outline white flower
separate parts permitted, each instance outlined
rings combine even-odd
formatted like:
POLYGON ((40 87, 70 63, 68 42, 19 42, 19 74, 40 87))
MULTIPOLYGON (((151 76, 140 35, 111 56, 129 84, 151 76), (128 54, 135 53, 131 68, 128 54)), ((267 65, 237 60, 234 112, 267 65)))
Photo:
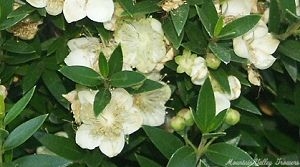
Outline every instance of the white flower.
POLYGON ((295 0, 296 10, 296 15, 300 16, 300 4, 299 0, 295 0))
POLYGON ((154 126, 158 126, 163 124, 165 120, 166 109, 165 104, 169 99, 171 95, 171 90, 169 86, 163 83, 161 83, 165 85, 162 88, 147 92, 137 94, 133 95, 134 99, 134 107, 136 107, 143 117, 143 124, 145 125, 154 126))
POLYGON ((83 66, 88 67, 94 69, 99 65, 97 65, 99 46, 100 44, 98 39, 93 37, 87 37, 85 38, 78 38, 69 40, 67 44, 71 51, 68 56, 64 59, 64 62, 69 66, 75 66, 75 65, 79 66, 83 66))
POLYGON ((258 7, 256 6, 257 0, 225 0, 222 5, 222 14, 225 16, 236 16, 236 17, 248 15, 252 12, 251 11, 256 9, 258 7))
POLYGON ((63 8, 64 0, 26 0, 28 3, 34 7, 39 8, 45 8, 48 14, 53 15, 54 15, 54 16, 59 14, 62 13, 63 8))
MULTIPOLYGON (((112 96, 110 102, 99 116, 91 119, 89 123, 84 123, 80 125, 76 133, 76 142, 80 147, 88 149, 93 149, 97 147, 106 155, 109 157, 113 157, 120 153, 124 146, 125 142, 125 135, 129 135, 137 130, 141 127, 143 120, 141 116, 133 106, 133 98, 126 90, 121 88, 118 88, 111 91, 112 96)), ((89 97, 86 101, 90 101, 89 97)))
POLYGON ((113 0, 65 0, 63 8, 63 12, 66 20, 69 23, 77 21, 82 19, 86 17, 86 16, 90 19, 96 22, 106 22, 111 20, 114 10, 114 5, 113 0))
POLYGON ((230 94, 227 95, 229 96, 227 96, 229 100, 234 100, 238 98, 239 98, 239 97, 241 93, 241 84, 237 77, 230 75, 232 76, 228 76, 228 80, 230 88, 230 94))
POLYGON ((207 77, 208 77, 208 71, 205 61, 205 59, 201 57, 197 57, 194 61, 192 66, 191 79, 192 83, 194 83, 196 85, 202 85, 207 77))
POLYGON ((225 111, 224 110, 229 108, 230 106, 230 101, 226 95, 226 94, 219 92, 214 92, 215 101, 216 111, 215 115, 218 115, 221 111, 225 111))
POLYGON ((164 35, 161 24, 158 20, 151 18, 142 19, 137 21, 133 21, 126 23, 125 22, 116 30, 114 35, 116 42, 121 43, 124 59, 124 68, 128 68, 133 67, 137 68, 137 70, 144 73, 148 73, 152 71, 158 63, 160 63, 164 58, 166 54, 166 49, 164 41, 164 35))
POLYGON ((8 93, 7 94, 7 90, 5 86, 4 85, 0 85, 0 96, 4 97, 2 98, 5 99, 8 93))
POLYGON ((268 28, 264 22, 263 21, 259 21, 258 25, 257 25, 249 32, 245 34, 244 35, 233 39, 233 45, 234 51, 236 55, 243 58, 247 58, 256 68, 261 69, 266 69, 268 68, 275 62, 276 58, 275 58, 270 54, 273 54, 276 50, 280 42, 280 41, 276 39, 269 33, 268 32, 268 28))
POLYGON ((192 72, 192 67, 197 56, 196 54, 191 54, 191 51, 187 50, 184 50, 182 55, 181 56, 179 55, 175 57, 175 61, 178 65, 177 69, 177 73, 184 73, 184 72, 188 75, 190 76, 192 72))

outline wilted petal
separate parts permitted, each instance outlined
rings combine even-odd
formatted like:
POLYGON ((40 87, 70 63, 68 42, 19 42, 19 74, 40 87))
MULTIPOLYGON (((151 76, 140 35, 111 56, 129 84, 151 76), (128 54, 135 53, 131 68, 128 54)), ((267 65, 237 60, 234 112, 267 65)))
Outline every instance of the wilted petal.
POLYGON ((28 3, 34 7, 38 8, 42 8, 46 6, 47 4, 47 0, 26 0, 28 3))
POLYGON ((63 8, 64 0, 48 0, 47 3, 47 4, 46 8, 45 8, 48 14, 56 16, 57 15, 61 13, 62 13, 63 8))
POLYGON ((243 58, 248 58, 249 56, 249 49, 247 44, 247 40, 246 42, 242 37, 236 37, 238 38, 234 38, 233 41, 233 48, 236 55, 243 58))
POLYGON ((114 4, 112 0, 88 0, 86 6, 86 11, 87 17, 96 22, 106 22, 111 20, 114 10, 114 4))
POLYGON ((251 43, 251 45, 254 49, 258 49, 266 53, 271 54, 275 52, 280 42, 280 41, 275 38, 269 33, 264 36, 264 37, 256 39, 251 43))
POLYGON ((69 23, 83 19, 85 16, 86 18, 86 1, 84 0, 65 0, 63 7, 63 11, 66 21, 69 23))
POLYGON ((216 114, 214 115, 217 115, 222 111, 229 108, 230 106, 230 102, 228 98, 227 99, 226 95, 223 94, 218 92, 214 92, 215 101, 216 109, 216 114))
POLYGON ((99 146, 100 149, 102 153, 103 153, 109 157, 113 157, 119 154, 122 150, 124 146, 125 142, 124 134, 119 135, 121 136, 115 136, 110 138, 108 137, 101 137, 101 144, 99 146))
POLYGON ((82 148, 90 149, 90 150, 95 148, 100 145, 100 140, 98 136, 97 135, 93 135, 93 126, 91 125, 82 124, 78 129, 76 132, 76 143, 82 148))
POLYGON ((253 62, 253 64, 256 68, 261 69, 261 70, 266 69, 270 67, 275 62, 276 58, 273 57, 273 56, 258 49, 257 49, 253 51, 253 55, 251 55, 249 59, 252 64, 253 62))

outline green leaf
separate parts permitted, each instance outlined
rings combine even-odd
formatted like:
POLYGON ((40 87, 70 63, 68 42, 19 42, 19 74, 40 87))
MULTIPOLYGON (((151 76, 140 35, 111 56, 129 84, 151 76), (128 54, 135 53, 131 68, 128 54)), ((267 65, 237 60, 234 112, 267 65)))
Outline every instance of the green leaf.
POLYGON ((175 152, 170 159, 167 165, 167 167, 192 167, 196 166, 196 164, 197 160, 195 151, 190 147, 189 146, 185 146, 183 147, 182 147, 175 152))
POLYGON ((176 31, 178 36, 180 36, 181 33, 187 20, 189 12, 190 6, 187 4, 183 4, 185 5, 182 5, 178 8, 176 10, 172 10, 171 13, 171 17, 176 31))
POLYGON ((0 139, 3 141, 9 134, 9 132, 7 130, 0 128, 0 139))
POLYGON ((108 75, 109 73, 109 66, 107 60, 102 52, 101 52, 99 56, 99 61, 98 59, 100 73, 105 79, 108 75))
POLYGON ((50 92, 53 96, 64 108, 69 109, 69 102, 61 95, 67 93, 66 88, 65 88, 61 79, 58 74, 54 71, 47 70, 43 73, 42 78, 42 79, 44 83, 50 92))
POLYGON ((215 28, 219 18, 213 2, 211 1, 213 0, 208 0, 206 1, 200 5, 195 5, 197 12, 198 15, 202 23, 210 37, 213 37, 215 28))
POLYGON ((66 167, 71 164, 72 164, 72 161, 67 160, 61 157, 50 155, 36 155, 36 154, 34 155, 24 156, 14 161, 13 162, 14 166, 27 167, 66 167))
POLYGON ((14 10, 7 16, 8 20, 10 18, 21 16, 28 15, 32 13, 35 9, 36 8, 34 8, 29 5, 23 5, 21 6, 15 10, 14 10))
POLYGON ((132 17, 133 15, 134 8, 133 3, 135 3, 131 0, 117 0, 117 1, 126 12, 132 17))
POLYGON ((208 45, 209 48, 214 54, 216 56, 223 62, 226 64, 228 64, 230 62, 231 58, 231 50, 228 48, 224 46, 223 46, 220 44, 212 42, 211 41, 208 45))
POLYGON ((270 0, 269 13, 268 27, 270 32, 278 33, 280 28, 281 13, 280 12, 278 2, 279 1, 273 0, 271 2, 270 0))
POLYGON ((180 46, 183 39, 184 33, 181 33, 179 36, 177 33, 173 23, 172 23, 171 19, 167 18, 163 24, 162 25, 163 30, 165 34, 165 35, 170 42, 172 43, 176 50, 177 49, 180 47, 180 46))
POLYGON ((300 127, 300 116, 299 107, 294 106, 292 105, 281 103, 275 103, 274 105, 275 107, 285 119, 287 119, 289 122, 290 123, 299 127, 300 127))
POLYGON ((16 41, 18 40, 9 39, 11 40, 8 40, 4 43, 2 47, 6 50, 13 53, 26 54, 35 53, 36 51, 33 46, 29 44, 20 40, 16 41))
POLYGON ((213 90, 209 79, 206 79, 199 92, 196 111, 193 112, 194 119, 197 126, 201 131, 203 133, 207 133, 210 131, 209 127, 211 126, 211 122, 212 122, 215 116, 216 111, 215 100, 213 90))
POLYGON ((35 64, 31 64, 30 67, 27 72, 23 79, 22 84, 22 86, 23 92, 27 92, 30 89, 37 83, 41 76, 44 70, 44 67, 45 65, 43 61, 40 61, 35 64))
POLYGON ((104 28, 103 24, 101 23, 93 22, 95 23, 93 23, 101 39, 102 40, 103 40, 107 42, 112 38, 112 33, 104 28))
POLYGON ((143 84, 143 83, 146 79, 146 77, 142 74, 138 72, 130 71, 119 71, 121 72, 114 73, 111 77, 111 85, 115 87, 120 87, 125 88, 139 85, 143 84))
POLYGON ((296 83, 298 75, 298 73, 297 62, 287 57, 283 56, 281 58, 281 62, 282 62, 285 68, 289 75, 295 83, 296 83))
POLYGON ((67 138, 50 134, 41 134, 40 136, 36 135, 35 136, 40 143, 44 146, 46 146, 49 150, 58 155, 67 159, 76 161, 82 159, 83 157, 84 152, 82 150, 74 141, 74 140, 67 138))
POLYGON ((1 23, 7 18, 8 14, 12 11, 13 7, 13 3, 15 3, 15 1, 13 0, 0 0, 0 23, 1 23))
POLYGON ((254 114, 261 115, 261 113, 259 109, 250 101, 244 97, 242 96, 241 96, 236 100, 232 101, 232 105, 236 107, 244 110, 254 114))
POLYGON ((152 160, 143 156, 139 155, 135 155, 140 167, 163 167, 152 160))
POLYGON ((224 19, 221 15, 221 18, 220 16, 215 26, 214 30, 214 34, 215 38, 217 35, 218 37, 220 33, 223 28, 224 23, 224 19))
POLYGON ((217 115, 216 115, 210 124, 209 129, 208 127, 209 132, 216 130, 217 128, 221 126, 226 115, 226 111, 223 111, 221 112, 217 115))
POLYGON ((86 86, 96 86, 101 84, 102 82, 101 76, 96 72, 94 70, 87 67, 81 66, 63 66, 59 71, 65 76, 75 82, 86 86))
POLYGON ((225 92, 230 93, 230 87, 228 79, 228 75, 223 68, 219 68, 216 70, 211 70, 210 73, 214 79, 218 82, 221 87, 225 92))
POLYGON ((0 30, 4 30, 11 27, 15 25, 28 16, 28 14, 23 14, 25 15, 19 15, 15 17, 4 20, 1 24, 0 22, 0 30))
POLYGON ((3 147, 4 150, 10 150, 22 144, 23 143, 35 133, 40 127, 43 123, 47 117, 47 114, 46 114, 34 118, 27 121, 18 126, 12 131, 4 142, 3 147))
POLYGON ((64 31, 66 30, 66 23, 63 15, 53 16, 52 17, 48 15, 49 17, 50 18, 51 18, 52 23, 58 28, 64 31))
POLYGON ((208 139, 212 138, 217 137, 225 136, 226 134, 226 132, 217 132, 213 133, 206 133, 202 134, 202 137, 208 139))
POLYGON ((143 85, 138 88, 139 89, 134 89, 130 91, 131 94, 135 94, 147 92, 162 88, 164 85, 156 81, 150 80, 151 79, 146 79, 143 84, 143 85))
POLYGON ((36 87, 34 87, 29 91, 16 103, 8 110, 6 115, 4 119, 4 125, 7 125, 17 117, 24 109, 29 102, 33 95, 36 87))
POLYGON ((269 130, 265 129, 264 132, 265 136, 272 145, 283 153, 294 153, 298 151, 297 147, 297 142, 295 142, 293 138, 285 133, 282 132, 276 129, 269 130))
POLYGON ((261 17, 262 16, 256 15, 249 15, 242 17, 235 20, 225 25, 221 31, 218 37, 223 40, 225 40, 235 38, 242 35, 246 33, 250 30, 257 24, 261 17))
POLYGON ((300 49, 300 42, 295 40, 286 40, 282 42, 281 42, 278 48, 278 51, 285 55, 286 56, 292 59, 298 61, 296 62, 300 62, 300 53, 298 49, 299 47, 300 49))
POLYGON ((143 126, 143 128, 149 138, 156 147, 166 158, 170 159, 173 153, 178 149, 183 146, 183 144, 181 140, 179 138, 172 134, 167 132, 167 131, 154 127, 147 126, 143 126))
POLYGON ((134 4, 134 8, 133 13, 135 15, 143 15, 148 14, 159 11, 161 10, 161 6, 158 4, 162 1, 158 0, 149 0, 145 1, 140 1, 139 3, 139 1, 134 4))
POLYGON ((109 76, 110 76, 115 73, 121 71, 123 66, 123 55, 122 50, 120 44, 113 52, 109 60, 108 59, 109 72, 109 76))
POLYGON ((110 101, 111 99, 111 94, 109 90, 110 89, 104 88, 99 88, 99 90, 96 95, 95 97, 94 104, 94 113, 96 117, 101 113, 110 101))
POLYGON ((240 164, 243 163, 247 162, 246 166, 257 166, 256 162, 254 161, 248 153, 241 149, 237 147, 224 143, 215 143, 217 144, 210 145, 205 154, 208 158, 209 160, 218 165, 223 166, 239 166, 237 167, 244 166, 240 164))

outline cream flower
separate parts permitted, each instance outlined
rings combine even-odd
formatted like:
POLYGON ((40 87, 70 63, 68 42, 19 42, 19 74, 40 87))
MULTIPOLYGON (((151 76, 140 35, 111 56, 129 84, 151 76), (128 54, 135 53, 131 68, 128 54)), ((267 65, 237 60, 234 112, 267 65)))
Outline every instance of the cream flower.
POLYGON ((205 61, 205 59, 201 57, 197 57, 194 61, 194 62, 192 66, 191 79, 192 83, 196 85, 203 85, 203 84, 205 80, 208 76, 208 71, 205 61))
POLYGON ((259 21, 258 25, 257 25, 249 32, 245 34, 244 35, 233 39, 233 45, 234 51, 236 55, 243 58, 247 58, 256 68, 261 69, 266 69, 268 68, 275 62, 276 58, 275 58, 270 54, 273 54, 276 50, 280 42, 280 41, 276 39, 269 33, 268 32, 268 28, 264 22, 263 21, 259 21))
MULTIPOLYGON (((129 135, 137 130, 141 127, 143 120, 141 116, 133 106, 133 97, 124 89, 118 88, 111 91, 112 96, 109 104, 105 108, 101 114, 97 117, 90 119, 88 123, 84 123, 80 125, 76 133, 76 142, 80 147, 88 149, 93 149, 97 147, 106 155, 109 157, 113 157, 120 153, 124 146, 125 142, 125 135, 129 135)), ((85 100, 89 101, 93 98, 88 98, 85 100)))
POLYGON ((299 0, 295 0, 296 9, 296 13, 299 17, 300 15, 300 4, 299 0))
POLYGON ((145 73, 149 73, 155 68, 157 64, 161 62, 164 58, 166 54, 166 49, 164 41, 164 35, 161 24, 158 20, 151 18, 146 18, 137 21, 133 21, 126 23, 125 22, 116 30, 114 35, 116 42, 121 43, 124 59, 124 68, 128 68, 133 67, 137 68, 138 71, 145 73))
POLYGON ((63 11, 65 18, 68 23, 74 22, 82 19, 86 17, 86 16, 90 19, 96 22, 106 22, 111 20, 114 10, 114 5, 113 0, 65 0, 63 7, 63 11))
POLYGON ((45 8, 48 14, 53 15, 54 15, 54 16, 59 14, 62 13, 64 2, 64 0, 26 0, 28 3, 34 7, 39 8, 45 8))
POLYGON ((175 61, 178 65, 177 69, 177 73, 184 73, 184 72, 188 75, 190 76, 192 72, 192 67, 197 56, 196 54, 191 54, 191 51, 187 50, 184 50, 182 55, 181 56, 179 55, 175 57, 175 61))
POLYGON ((99 52, 100 48, 100 44, 98 39, 93 37, 87 37, 85 38, 78 38, 70 40, 67 44, 71 51, 68 55, 64 60, 65 63, 69 66, 73 66, 75 65, 88 67, 96 70, 98 67, 97 63, 98 59, 99 52))
POLYGON ((256 3, 257 5, 257 0, 225 0, 222 4, 221 11, 222 9, 222 14, 225 16, 233 16, 238 17, 248 15, 250 14, 252 10, 256 11, 257 9, 256 3))
POLYGON ((4 97, 2 98, 5 99, 8 93, 7 94, 7 90, 5 86, 4 85, 0 85, 0 96, 4 97))
POLYGON ((165 84, 162 88, 147 92, 137 94, 133 95, 134 99, 134 107, 137 108, 143 117, 143 124, 145 125, 154 126, 158 126, 163 124, 165 120, 166 108, 165 104, 169 99, 171 95, 171 90, 169 86, 165 84))

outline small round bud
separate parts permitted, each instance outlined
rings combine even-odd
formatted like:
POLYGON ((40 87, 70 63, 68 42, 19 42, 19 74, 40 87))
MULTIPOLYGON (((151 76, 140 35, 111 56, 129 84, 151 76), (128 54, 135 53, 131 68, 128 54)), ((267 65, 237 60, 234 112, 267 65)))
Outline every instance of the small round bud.
POLYGON ((170 121, 170 124, 172 128, 176 131, 182 131, 185 127, 185 122, 184 118, 177 116, 173 117, 170 121))
POLYGON ((185 121, 185 125, 188 126, 192 126, 194 122, 191 110, 186 108, 182 109, 177 113, 177 116, 182 117, 185 121))
POLYGON ((215 55, 211 53, 207 53, 206 58, 205 57, 207 67, 208 67, 212 69, 217 69, 219 67, 221 63, 220 59, 215 56, 215 55))
POLYGON ((240 113, 236 110, 230 108, 227 112, 225 118, 225 123, 229 124, 230 125, 234 125, 239 122, 240 118, 240 113))

